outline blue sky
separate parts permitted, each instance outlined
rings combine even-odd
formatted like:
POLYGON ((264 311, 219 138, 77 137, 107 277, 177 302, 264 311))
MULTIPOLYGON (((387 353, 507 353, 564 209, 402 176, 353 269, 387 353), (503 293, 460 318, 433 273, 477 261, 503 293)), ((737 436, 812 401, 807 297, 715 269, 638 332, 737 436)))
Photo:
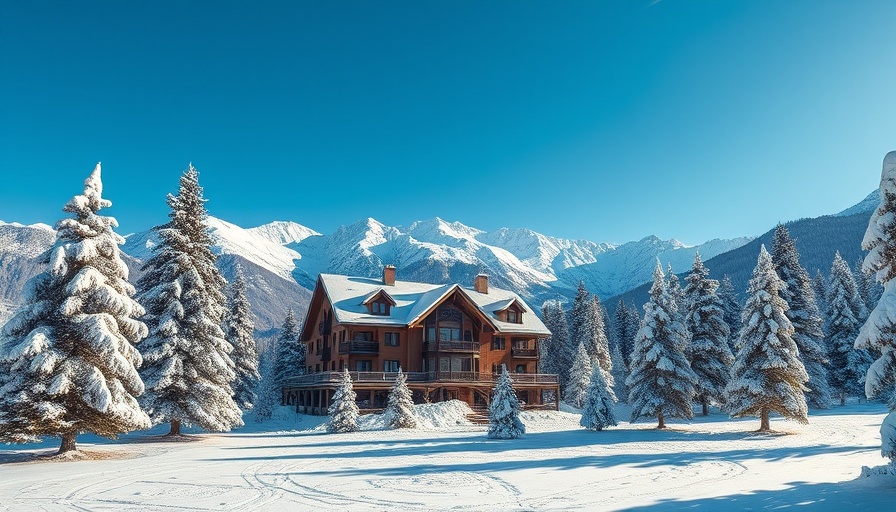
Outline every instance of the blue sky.
POLYGON ((393 226, 438 216, 484 229, 524 227, 555 236, 622 243, 652 234, 689 242, 762 233, 778 222, 836 212, 857 202, 878 185, 881 159, 896 146, 896 45, 891 34, 896 2, 634 0, 629 2, 305 1, 273 2, 74 2, 35 0, 0 4, 0 220, 54 223, 97 161, 103 161, 105 192, 125 234, 166 221, 165 197, 190 161, 199 169, 211 214, 249 228, 272 220, 293 220, 323 232, 370 216, 393 226))

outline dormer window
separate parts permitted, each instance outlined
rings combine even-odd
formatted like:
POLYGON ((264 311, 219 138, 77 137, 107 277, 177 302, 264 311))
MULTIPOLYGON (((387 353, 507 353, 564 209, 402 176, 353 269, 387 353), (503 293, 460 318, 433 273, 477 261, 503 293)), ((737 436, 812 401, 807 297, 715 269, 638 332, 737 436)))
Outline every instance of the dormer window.
POLYGON ((389 316, 390 314, 391 307, 396 305, 395 301, 388 293, 381 289, 366 297, 362 304, 366 305, 370 314, 380 316, 389 316))
POLYGON ((500 308, 495 310, 495 314, 498 320, 509 323, 518 324, 523 323, 522 316, 526 310, 521 305, 517 299, 511 299, 503 304, 500 308))

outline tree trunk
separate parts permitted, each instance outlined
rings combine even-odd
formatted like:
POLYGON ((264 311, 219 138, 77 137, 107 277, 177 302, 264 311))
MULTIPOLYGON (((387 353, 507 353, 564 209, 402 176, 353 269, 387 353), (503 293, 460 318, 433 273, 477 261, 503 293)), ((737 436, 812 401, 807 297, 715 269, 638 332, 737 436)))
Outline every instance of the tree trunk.
POLYGON ((658 413, 658 424, 657 429, 662 429, 666 428, 666 425, 665 425, 663 413, 659 412, 661 413, 658 413))
POLYGON ((181 423, 179 419, 171 419, 171 425, 170 432, 167 434, 170 436, 177 436, 181 435, 181 423))
POLYGON ((707 398, 704 397, 702 400, 702 415, 704 416, 708 416, 709 412, 708 406, 708 402, 707 398))
POLYGON ((67 452, 76 450, 76 438, 77 434, 74 432, 67 432, 62 435, 62 441, 59 449, 57 453, 62 454, 67 452))
POLYGON ((769 411, 766 407, 761 410, 761 425, 759 430, 764 432, 766 431, 770 431, 769 411))

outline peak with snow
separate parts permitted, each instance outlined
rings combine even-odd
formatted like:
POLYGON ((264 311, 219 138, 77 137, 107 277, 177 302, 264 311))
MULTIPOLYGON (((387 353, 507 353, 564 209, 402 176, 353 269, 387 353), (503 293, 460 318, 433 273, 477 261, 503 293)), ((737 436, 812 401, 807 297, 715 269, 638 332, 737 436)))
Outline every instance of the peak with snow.
POLYGON ((314 230, 297 223, 289 221, 275 221, 260 226, 248 229, 250 233, 260 236, 270 241, 280 245, 286 245, 300 242, 311 236, 319 236, 320 234, 314 230))

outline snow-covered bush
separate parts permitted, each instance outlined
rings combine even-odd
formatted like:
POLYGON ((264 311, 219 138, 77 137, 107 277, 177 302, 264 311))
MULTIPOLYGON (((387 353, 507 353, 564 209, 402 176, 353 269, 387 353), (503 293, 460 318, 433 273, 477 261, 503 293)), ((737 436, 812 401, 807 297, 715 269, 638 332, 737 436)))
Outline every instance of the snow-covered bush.
POLYGON ((359 430, 358 423, 359 410, 356 401, 356 394, 353 389, 353 383, 347 368, 343 372, 341 385, 333 395, 331 403, 328 410, 329 419, 326 430, 330 433, 339 433, 354 432, 359 430))
POLYGON ((489 424, 488 437, 493 438, 508 439, 517 438, 525 434, 525 427, 519 417, 520 407, 518 399, 512 385, 510 376, 506 369, 505 365, 501 365, 501 372, 493 392, 489 410, 489 424))

